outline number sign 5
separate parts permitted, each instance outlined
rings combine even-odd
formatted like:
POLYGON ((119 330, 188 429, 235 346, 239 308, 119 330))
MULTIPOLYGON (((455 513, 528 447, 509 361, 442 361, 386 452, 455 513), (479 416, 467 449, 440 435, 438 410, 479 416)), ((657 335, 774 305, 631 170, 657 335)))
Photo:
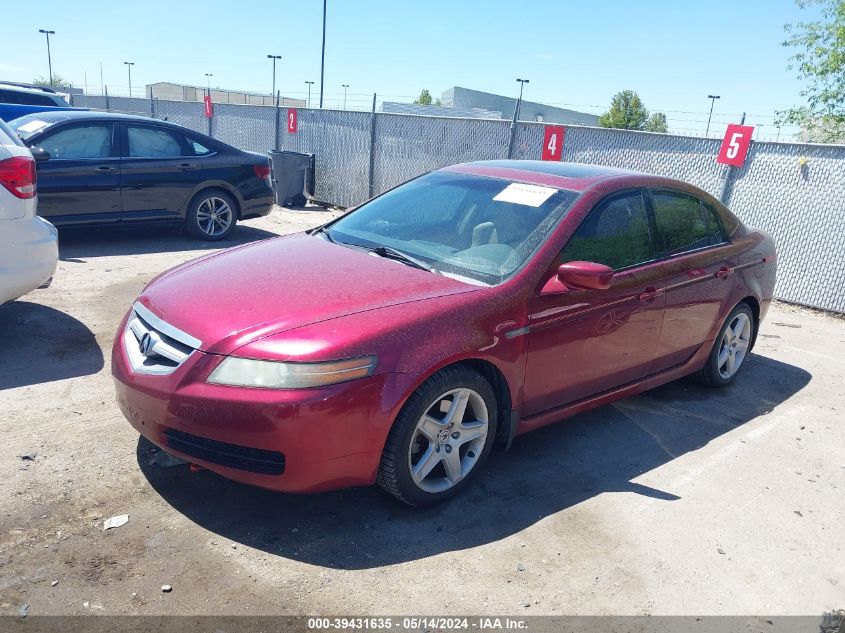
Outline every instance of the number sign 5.
POLYGON ((754 129, 754 126, 746 126, 734 124, 730 124, 727 128, 717 159, 718 163, 741 167, 745 161, 754 129))

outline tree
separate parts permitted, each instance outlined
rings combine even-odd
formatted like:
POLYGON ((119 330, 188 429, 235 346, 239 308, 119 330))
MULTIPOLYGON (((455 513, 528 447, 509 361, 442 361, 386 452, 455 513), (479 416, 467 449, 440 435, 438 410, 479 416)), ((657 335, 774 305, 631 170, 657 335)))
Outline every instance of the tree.
POLYGON ((649 119, 649 112, 644 105, 638 94, 631 90, 624 90, 614 95, 609 110, 600 117, 598 122, 600 127, 635 130, 644 130, 663 133, 667 132, 667 121, 664 113, 653 113, 649 119))
POLYGON ((423 89, 421 92, 419 97, 413 101, 414 104, 425 105, 435 105, 439 106, 442 104, 440 99, 438 97, 435 101, 432 97, 428 89, 423 89))
POLYGON ((638 130, 642 129, 648 117, 648 112, 636 92, 629 90, 625 90, 614 95, 611 104, 610 109, 598 118, 600 127, 638 130))
POLYGON ((53 73, 53 81, 51 85, 49 77, 40 76, 33 79, 32 84, 38 86, 51 87, 57 89, 68 89, 72 87, 72 83, 64 78, 60 75, 53 73))
POLYGON ((645 130, 651 132, 666 133, 668 132, 667 119, 665 113, 655 112, 649 118, 645 125, 645 130))
POLYGON ((810 22, 801 22, 785 26, 788 37, 781 45, 799 50, 790 60, 789 69, 797 72, 798 78, 806 84, 800 94, 808 103, 779 113, 777 124, 790 124, 800 126, 806 130, 811 140, 829 142, 845 140, 845 0, 795 0, 800 9, 819 5, 821 12, 821 19, 810 22))

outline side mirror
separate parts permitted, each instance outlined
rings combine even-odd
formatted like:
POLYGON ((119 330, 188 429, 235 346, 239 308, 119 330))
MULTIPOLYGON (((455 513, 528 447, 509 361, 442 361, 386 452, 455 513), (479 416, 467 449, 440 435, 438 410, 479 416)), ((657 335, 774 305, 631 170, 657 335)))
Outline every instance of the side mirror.
POLYGON ((33 157, 36 162, 43 162, 48 160, 51 158, 51 154, 46 150, 38 146, 30 147, 30 151, 33 157))
POLYGON ((612 282, 614 272, 612 268, 599 263, 580 261, 573 261, 561 265, 558 269, 556 276, 549 279, 541 291, 541 295, 559 294, 572 289, 584 289, 605 290, 609 288, 612 282))

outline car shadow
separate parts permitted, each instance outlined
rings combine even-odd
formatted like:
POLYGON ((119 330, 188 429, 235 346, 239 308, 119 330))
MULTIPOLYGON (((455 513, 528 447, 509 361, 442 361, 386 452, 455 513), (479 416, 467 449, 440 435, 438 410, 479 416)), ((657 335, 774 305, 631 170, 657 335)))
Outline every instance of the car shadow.
POLYGON ((494 451, 477 481, 454 500, 434 508, 416 509, 401 505, 375 487, 304 496, 282 494, 238 484, 205 470, 191 474, 187 466, 164 468, 151 464, 156 448, 142 437, 137 448, 138 464, 155 490, 174 508, 212 533, 271 554, 320 566, 350 569, 372 568, 478 546, 513 535, 542 519, 603 493, 631 492, 671 503, 679 498, 670 490, 658 490, 633 482, 635 478, 746 424, 792 396, 807 384, 812 376, 801 368, 752 354, 736 384, 719 391, 681 380, 517 438, 509 452, 494 451))
POLYGON ((239 224, 229 238, 219 241, 202 241, 192 238, 178 226, 171 224, 145 224, 134 226, 95 227, 63 227, 59 229, 59 242, 60 260, 79 263, 87 257, 126 255, 202 250, 221 249, 278 236, 278 234, 245 224, 239 224))
POLYGON ((21 301, 15 301, 0 306, 0 332, 4 332, 2 359, 0 366, 0 390, 95 374, 104 367, 104 357, 92 331, 81 322, 65 313, 43 305, 21 301))

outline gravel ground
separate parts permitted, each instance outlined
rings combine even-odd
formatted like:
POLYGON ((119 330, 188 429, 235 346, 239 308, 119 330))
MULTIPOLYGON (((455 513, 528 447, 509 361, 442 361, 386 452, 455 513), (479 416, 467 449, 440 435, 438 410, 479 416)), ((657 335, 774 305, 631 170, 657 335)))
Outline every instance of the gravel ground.
MULTIPOLYGON (((479 482, 453 503, 423 511, 403 507, 373 487, 307 496, 281 495, 232 483, 208 472, 191 473, 186 466, 168 467, 125 421, 115 405, 109 369, 110 349, 119 319, 148 280, 163 270, 210 251, 209 245, 192 241, 165 227, 133 230, 64 231, 61 236, 61 261, 52 287, 1 307, 0 399, 0 614, 16 615, 26 602, 30 615, 57 614, 818 614, 845 605, 845 484, 845 375, 845 321, 784 305, 773 306, 747 368, 732 388, 712 391, 681 381, 519 438, 509 453, 493 453, 479 482), (103 532, 104 519, 128 513, 127 524, 103 532)), ((270 217, 245 222, 228 245, 300 230, 324 222, 332 212, 276 210, 270 217)))

